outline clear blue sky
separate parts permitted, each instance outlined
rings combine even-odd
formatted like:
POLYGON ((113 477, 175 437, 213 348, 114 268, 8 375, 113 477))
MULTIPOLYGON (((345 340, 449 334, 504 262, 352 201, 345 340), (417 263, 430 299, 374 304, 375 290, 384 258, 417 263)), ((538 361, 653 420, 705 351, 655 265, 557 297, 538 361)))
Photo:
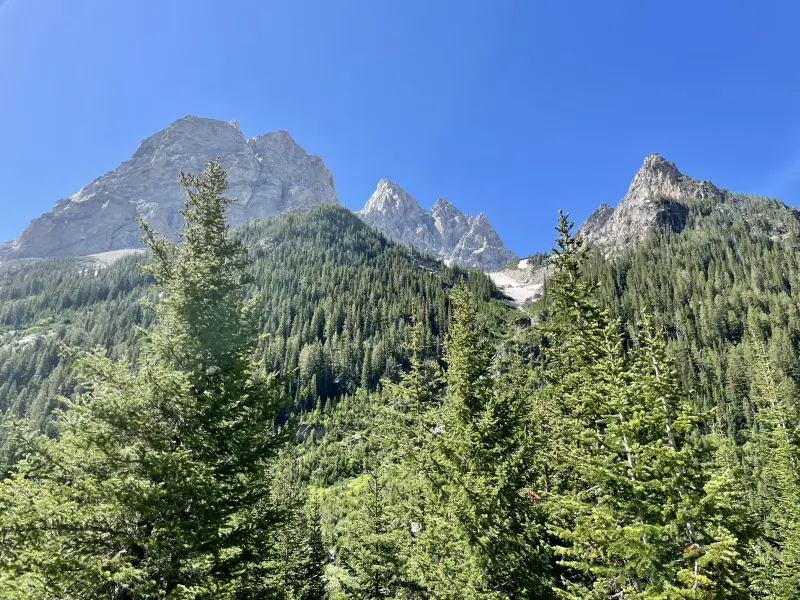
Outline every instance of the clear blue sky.
POLYGON ((13 239, 31 219, 130 156, 142 139, 187 114, 239 121, 246 136, 287 128, 308 151, 320 155, 333 172, 342 202, 360 209, 382 176, 398 182, 427 207, 444 195, 466 212, 484 211, 511 249, 521 254, 550 247, 557 208, 563 207, 580 221, 600 202, 617 203, 645 155, 655 151, 676 162, 681 171, 733 190, 775 195, 792 204, 800 201, 800 6, 794 1, 585 1, 285 0, 212 2, 205 0, 0 0, 0 240, 13 239))

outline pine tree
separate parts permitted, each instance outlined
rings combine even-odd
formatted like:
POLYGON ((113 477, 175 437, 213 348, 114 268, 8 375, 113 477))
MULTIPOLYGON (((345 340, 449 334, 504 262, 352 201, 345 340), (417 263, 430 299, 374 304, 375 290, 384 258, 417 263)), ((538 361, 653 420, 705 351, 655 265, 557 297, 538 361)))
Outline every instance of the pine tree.
POLYGON ((151 259, 144 271, 153 275, 160 293, 155 305, 156 325, 146 336, 137 366, 109 359, 104 352, 70 352, 80 390, 57 420, 58 438, 27 435, 24 458, 11 476, 0 484, 0 568, 3 597, 14 597, 16 584, 37 585, 37 597, 82 598, 258 598, 267 592, 262 566, 269 555, 271 534, 281 515, 269 507, 269 467, 286 436, 275 431, 274 420, 283 400, 279 381, 252 361, 259 335, 253 313, 259 299, 247 299, 246 287, 250 280, 244 246, 232 238, 224 219, 226 175, 217 162, 209 164, 204 176, 180 175, 188 196, 182 214, 186 224, 178 246, 157 236, 146 224, 142 224, 151 259))
POLYGON ((742 571, 742 541, 725 524, 738 507, 727 487, 731 478, 713 478, 708 440, 699 432, 699 422, 678 390, 675 373, 651 322, 646 318, 637 347, 630 353, 625 350, 620 322, 599 309, 580 280, 580 240, 571 236, 570 225, 562 214, 559 225, 559 249, 556 253, 551 323, 544 331, 557 356, 546 350, 543 373, 552 403, 561 443, 554 453, 556 472, 562 474, 549 499, 552 532, 562 541, 554 547, 567 571, 557 591, 563 598, 743 598, 745 577, 742 571))
MULTIPOLYGON (((531 479, 528 446, 524 437, 527 406, 523 392, 524 384, 518 380, 519 370, 502 371, 501 364, 494 361, 494 348, 471 295, 462 287, 453 292, 453 320, 445 347, 445 392, 436 427, 438 433, 432 440, 433 485, 439 521, 447 521, 464 547, 456 552, 469 558, 459 567, 475 589, 475 597, 536 597, 547 589, 549 561, 544 553, 540 513, 537 506, 525 492, 525 483, 531 479)), ((440 570, 438 579, 445 581, 454 574, 442 575, 440 570)))
POLYGON ((752 344, 755 356, 754 393, 756 413, 751 445, 756 465, 760 507, 765 520, 765 551, 762 558, 763 578, 769 598, 781 599, 796 598, 800 593, 800 422, 796 409, 788 400, 788 381, 781 377, 769 358, 762 342, 755 340, 752 344))

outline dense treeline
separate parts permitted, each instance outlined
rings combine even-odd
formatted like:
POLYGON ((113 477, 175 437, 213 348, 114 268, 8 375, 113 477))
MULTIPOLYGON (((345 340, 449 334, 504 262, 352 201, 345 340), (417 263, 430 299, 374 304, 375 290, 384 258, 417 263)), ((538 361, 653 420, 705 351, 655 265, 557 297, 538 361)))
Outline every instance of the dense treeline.
POLYGON ((714 207, 692 206, 686 230, 680 233, 652 236, 646 244, 609 261, 596 254, 586 267, 587 276, 599 285, 598 298, 634 330, 636 319, 647 309, 668 337, 670 353, 678 365, 682 389, 695 391, 701 410, 715 409, 720 426, 731 436, 749 428, 754 420, 754 405, 751 395, 757 361, 750 341, 763 342, 773 364, 787 380, 793 399, 800 375, 797 349, 800 345, 800 223, 797 211, 782 204, 762 197, 736 196, 734 204, 724 204, 714 207))
POLYGON ((144 276, 130 259, 104 271, 74 274, 75 261, 29 263, 13 267, 2 285, 3 372, 16 379, 3 392, 5 414, 35 419, 6 421, 8 463, 0 488, 0 593, 8 598, 355 598, 786 599, 800 597, 800 440, 796 303, 798 227, 795 212, 763 198, 739 197, 731 205, 691 206, 685 231, 657 236, 610 261, 583 248, 565 216, 559 220, 557 245, 549 259, 553 271, 545 296, 525 319, 500 307, 485 276, 446 267, 385 241, 344 210, 332 207, 249 225, 231 239, 223 223, 224 174, 212 163, 204 179, 187 177, 186 232, 180 246, 161 241, 145 228, 152 256, 144 276), (55 352, 60 339, 78 346, 101 344, 99 352, 69 351, 64 362, 55 352), (70 395, 63 410, 48 418, 61 389, 70 395), (64 291, 47 293, 51 281, 64 291), (130 323, 144 326, 135 338, 130 323))
MULTIPOLYGON (((296 373, 289 386, 298 406, 313 408, 317 402, 352 392, 359 387, 374 388, 382 377, 396 378, 404 361, 402 346, 408 335, 411 314, 420 316, 429 342, 440 346, 448 323, 447 289, 465 278, 476 295, 488 299, 493 289, 485 276, 449 267, 387 241, 344 208, 330 206, 248 225, 237 233, 250 250, 252 261, 248 268, 254 280, 250 290, 261 291, 259 310, 261 330, 269 336, 258 351, 270 369, 296 373)), ((0 412, 30 416, 43 427, 59 396, 72 394, 74 382, 70 369, 59 357, 59 345, 107 348, 113 357, 137 357, 139 340, 133 328, 149 326, 152 316, 142 305, 142 300, 152 297, 152 280, 139 272, 140 256, 123 258, 109 267, 84 259, 41 260, 3 266, 0 275, 0 412)))

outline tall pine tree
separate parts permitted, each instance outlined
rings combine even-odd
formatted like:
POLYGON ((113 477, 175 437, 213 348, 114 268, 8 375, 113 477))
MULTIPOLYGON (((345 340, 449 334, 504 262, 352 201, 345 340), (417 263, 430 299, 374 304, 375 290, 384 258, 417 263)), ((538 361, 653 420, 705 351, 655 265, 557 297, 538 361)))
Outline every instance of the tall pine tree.
POLYGON ((150 261, 144 271, 154 276, 159 294, 155 301, 156 324, 146 337, 137 364, 109 359, 104 352, 71 352, 80 392, 68 402, 68 410, 58 416, 56 439, 29 434, 23 442, 24 457, 10 477, 0 484, 0 588, 3 598, 30 597, 140 599, 153 598, 256 598, 268 593, 262 566, 269 556, 272 533, 281 516, 270 507, 270 465, 286 437, 275 429, 274 420, 283 400, 279 382, 252 359, 259 339, 253 312, 258 299, 246 297, 249 281, 245 248, 230 235, 224 213, 233 200, 223 197, 227 183, 225 171, 214 161, 202 177, 180 175, 186 194, 183 231, 179 245, 159 237, 143 222, 144 240, 150 248, 150 261))

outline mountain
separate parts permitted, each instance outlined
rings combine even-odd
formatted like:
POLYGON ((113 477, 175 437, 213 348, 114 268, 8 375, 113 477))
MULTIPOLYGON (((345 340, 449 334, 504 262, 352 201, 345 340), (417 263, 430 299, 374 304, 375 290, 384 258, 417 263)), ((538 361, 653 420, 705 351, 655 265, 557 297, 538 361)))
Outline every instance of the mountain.
MULTIPOLYGON (((762 227, 771 231, 774 237, 786 236, 787 227, 786 215, 798 214, 782 203, 761 197, 736 194, 717 187, 711 182, 698 180, 681 173, 673 162, 654 153, 647 156, 631 182, 628 191, 616 207, 603 203, 581 224, 578 231, 588 247, 598 249, 603 256, 619 258, 626 251, 635 252, 663 234, 687 234, 687 239, 695 239, 696 235, 704 236, 722 226, 721 222, 727 220, 732 223, 737 219, 746 219, 750 224, 758 213, 764 220, 762 227)), ((535 255, 519 261, 515 261, 489 273, 497 288, 519 305, 542 296, 548 265, 543 255, 535 255)))
POLYGON ((0 261, 14 258, 68 256, 79 256, 141 246, 136 218, 143 217, 159 232, 173 237, 183 224, 178 211, 182 207, 183 195, 178 176, 181 170, 197 173, 202 172, 208 162, 218 157, 228 174, 229 194, 241 200, 228 211, 229 223, 236 225, 261 217, 303 209, 322 204, 338 203, 333 177, 320 158, 306 153, 285 130, 246 139, 236 123, 188 116, 142 141, 133 156, 112 171, 94 180, 68 199, 59 200, 49 212, 33 220, 17 239, 0 246, 0 261))
POLYGON ((487 218, 481 213, 476 217, 464 214, 446 199, 440 198, 429 211, 424 210, 408 192, 395 183, 383 178, 359 215, 365 222, 399 243, 436 255, 447 263, 478 267, 486 270, 495 269, 516 259, 516 255, 506 248, 487 218))
MULTIPOLYGON (((529 572, 551 589, 589 598, 592 588, 613 596, 632 571, 657 596, 685 580, 711 598, 763 598, 762 590, 788 590, 770 597, 797 598, 795 546, 782 543, 798 530, 800 430, 800 221, 796 210, 772 199, 730 193, 680 174, 672 163, 651 155, 617 209, 604 205, 582 226, 592 245, 580 270, 601 310, 595 310, 571 277, 560 297, 579 301, 529 303, 526 318, 495 300, 496 292, 483 272, 450 266, 388 239, 342 206, 326 205, 245 224, 234 233, 248 247, 260 328, 257 355, 270 373, 280 373, 297 422, 292 449, 276 467, 275 501, 319 516, 309 523, 287 520, 276 539, 303 552, 318 546, 319 579, 336 598, 368 596, 376 567, 389 574, 386 596, 464 597, 463 590, 500 599, 556 596, 547 589, 531 594, 529 572), (541 539, 535 518, 565 540, 563 547, 597 568, 588 575, 562 569, 558 557, 546 552, 521 555, 541 539), (659 535, 656 560, 628 565, 644 528, 659 535), (473 532, 490 531, 498 542, 487 552, 473 532), (465 280, 476 302, 449 292, 465 280), (689 532, 680 504, 696 507, 689 532), (544 494, 551 507, 534 513, 544 494), (692 482, 689 501, 679 482, 692 482), (457 582, 439 595, 440 581, 457 582), (715 546, 728 553, 717 564, 715 546), (645 313, 655 325, 641 330, 645 313), (559 482, 553 495, 547 481, 559 482)), ((1 519, 11 541, 0 546, 1 559, 33 554, 35 570, 44 559, 61 568, 64 545, 50 542, 54 530, 65 540, 88 531, 84 512, 101 525, 99 537, 85 536, 118 572, 134 562, 115 562, 136 539, 153 540, 140 511, 109 512, 109 490, 156 490, 158 501, 165 472, 137 459, 153 435, 141 422, 163 426, 161 453, 187 451, 174 419, 173 385, 128 403, 127 365, 96 369, 73 424, 101 434, 98 445, 89 435, 77 438, 111 459, 107 468, 88 471, 62 449, 74 431, 50 421, 61 395, 72 396, 76 385, 60 347, 101 347, 136 364, 138 349, 160 291, 136 267, 137 257, 116 250, 91 257, 12 261, 0 265, 0 417, 30 417, 51 436, 39 455, 24 454, 11 419, 0 426, 0 478, 6 491, 1 519), (146 468, 131 487, 118 473, 119 465, 143 462, 146 468), (42 522, 46 536, 17 536, 42 522), (115 392, 106 404, 94 403, 107 389, 115 392), (78 527, 48 527, 75 518, 78 527), (98 407, 126 408, 110 415, 98 407), (43 458, 38 471, 23 471, 43 458)), ((426 212, 406 193, 387 182, 368 212, 409 242, 430 249, 487 244, 474 220, 443 200, 426 212)), ((501 272, 540 295, 550 259, 539 253, 509 264, 501 272)), ((293 552, 280 551, 270 561, 270 572, 306 578, 293 552)), ((0 588, 16 590, 16 572, 28 577, 30 568, 0 571, 0 588)), ((228 460, 202 473, 230 473, 228 460)), ((167 518, 175 518, 174 502, 162 502, 167 518)))
POLYGON ((709 206, 729 201, 733 194, 715 187, 711 182, 696 180, 681 173, 673 163, 654 153, 646 157, 641 167, 633 179, 627 193, 615 208, 603 203, 592 213, 580 227, 579 232, 587 244, 601 246, 607 253, 613 253, 631 244, 643 241, 654 230, 666 230, 678 233, 685 227, 690 205, 701 203, 709 206))
MULTIPOLYGON (((481 273, 448 266, 386 239, 343 206, 330 204, 245 224, 236 231, 249 249, 256 289, 261 290, 262 331, 271 335, 263 353, 271 368, 289 372, 301 368, 291 386, 299 402, 309 404, 351 392, 363 384, 373 387, 384 376, 395 377, 394 371, 403 362, 413 314, 420 318, 433 347, 441 347, 448 322, 448 290, 457 282, 465 280, 479 298, 489 300, 493 290, 489 279, 481 273), (309 380, 316 370, 315 384, 309 380)), ((108 348, 115 357, 135 352, 139 338, 131 332, 134 325, 149 326, 151 314, 139 304, 152 293, 152 280, 140 274, 136 264, 143 259, 137 251, 134 256, 59 257, 33 261, 11 261, 0 265, 0 416, 7 411, 30 415, 44 424, 59 395, 72 393, 72 374, 62 360, 58 345, 108 348)))

